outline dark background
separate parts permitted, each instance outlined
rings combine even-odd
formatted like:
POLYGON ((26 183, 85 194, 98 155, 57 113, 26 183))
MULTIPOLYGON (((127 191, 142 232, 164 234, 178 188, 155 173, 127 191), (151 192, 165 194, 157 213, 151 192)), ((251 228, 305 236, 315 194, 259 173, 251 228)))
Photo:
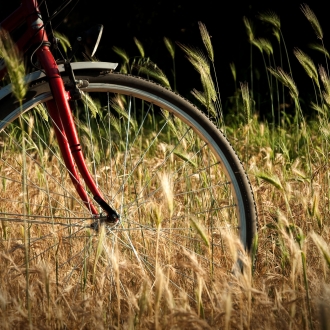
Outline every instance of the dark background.
MULTIPOLYGON (((313 89, 308 77, 303 71, 294 56, 292 51, 294 47, 298 47, 307 52, 316 62, 325 60, 319 54, 308 48, 308 44, 317 40, 312 28, 300 10, 301 1, 217 1, 203 0, 198 2, 186 1, 163 0, 147 1, 119 1, 81 0, 67 18, 68 9, 54 20, 53 25, 62 22, 57 30, 69 36, 72 41, 81 32, 98 23, 104 24, 104 32, 97 56, 99 60, 114 62, 122 61, 112 50, 113 45, 126 50, 130 57, 138 56, 139 52, 134 44, 133 37, 138 38, 144 46, 146 55, 166 73, 171 81, 171 74, 172 62, 163 42, 164 36, 187 45, 202 47, 198 26, 198 21, 202 21, 206 26, 212 38, 215 56, 215 60, 222 98, 225 104, 236 89, 229 68, 229 63, 234 62, 237 67, 237 81, 249 81, 250 50, 247 36, 243 21, 243 15, 255 22, 256 37, 268 37, 275 46, 276 41, 267 25, 260 23, 256 17, 258 13, 268 10, 273 10, 280 16, 282 29, 291 60, 294 78, 302 95, 308 96, 313 89)), ((189 91, 195 87, 200 88, 199 77, 185 58, 182 51, 176 46, 177 79, 179 92, 189 97, 189 91)), ((323 27, 325 46, 328 40, 327 27, 328 16, 327 6, 319 1, 313 1, 308 4, 315 13, 323 27)), ((262 81, 265 72, 260 54, 255 47, 253 53, 255 66, 261 75, 260 94, 264 93, 263 97, 267 98, 267 83, 262 81)), ((21 2, 20 1, 1 1, 0 20, 4 17, 21 2)), ((47 0, 49 8, 52 13, 62 1, 47 0)))

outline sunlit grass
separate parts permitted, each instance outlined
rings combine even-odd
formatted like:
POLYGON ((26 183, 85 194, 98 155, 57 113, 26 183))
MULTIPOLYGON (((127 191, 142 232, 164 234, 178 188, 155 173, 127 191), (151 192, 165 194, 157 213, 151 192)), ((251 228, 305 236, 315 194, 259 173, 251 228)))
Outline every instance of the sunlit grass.
MULTIPOLYGON (((160 174, 162 186, 154 201, 139 207, 144 224, 155 224, 156 231, 131 232, 129 237, 139 246, 141 258, 155 271, 155 277, 149 276, 131 250, 121 243, 127 239, 124 231, 115 235, 108 234, 103 229, 96 233, 90 229, 71 226, 69 213, 59 214, 59 206, 66 204, 68 210, 81 209, 68 176, 61 163, 52 152, 59 153, 53 138, 53 132, 46 123, 42 108, 32 119, 26 115, 23 123, 26 133, 26 147, 37 162, 28 162, 24 167, 34 181, 45 188, 44 195, 29 187, 30 213, 40 213, 57 221, 56 216, 63 216, 62 226, 29 223, 29 235, 36 240, 29 246, 29 254, 33 259, 27 284, 24 239, 27 228, 20 223, 2 220, 0 231, 0 318, 3 329, 24 328, 29 320, 26 308, 26 295, 25 288, 28 283, 32 325, 54 329, 73 328, 174 329, 326 329, 329 325, 330 216, 329 153, 330 124, 329 119, 329 73, 324 65, 317 71, 307 55, 296 49, 295 55, 315 84, 315 99, 310 107, 318 111, 312 119, 305 118, 301 108, 298 83, 292 76, 291 69, 287 72, 269 59, 265 63, 265 81, 273 94, 270 101, 275 110, 285 101, 283 89, 288 90, 295 109, 290 116, 283 111, 272 113, 272 122, 260 121, 258 117, 258 103, 254 101, 253 72, 249 82, 236 83, 236 69, 232 66, 237 88, 236 107, 224 119, 214 74, 208 60, 215 64, 215 59, 205 25, 200 26, 208 57, 195 49, 181 46, 201 75, 202 91, 193 90, 193 94, 215 121, 226 130, 228 137, 242 160, 249 175, 257 203, 259 222, 257 257, 254 265, 230 229, 211 233, 207 221, 194 218, 178 224, 187 229, 195 240, 189 251, 175 249, 175 244, 162 238, 162 229, 173 225, 172 216, 183 205, 189 204, 194 209, 203 204, 212 205, 212 195, 196 194, 193 199, 188 196, 177 197, 181 189, 167 175, 166 168, 160 174), (67 199, 52 180, 51 176, 61 177, 72 199, 67 199), (180 284, 182 291, 170 284, 178 271, 186 273, 187 279, 180 284), (32 137, 32 124, 39 134, 38 145, 32 137), (238 256, 245 267, 243 274, 235 264, 238 256), (196 258, 197 252, 203 252, 209 259, 203 260, 196 258), (212 248, 214 238, 219 242, 217 248, 212 248), (214 262, 221 263, 214 271, 214 262), (48 240, 37 240, 46 235, 48 240), (71 236, 76 231, 81 234, 71 236)), ((84 145, 93 144, 96 150, 93 155, 86 147, 85 152, 89 160, 95 159, 101 166, 100 179, 110 183, 111 170, 115 176, 124 175, 109 160, 121 165, 124 161, 123 154, 112 149, 121 150, 120 138, 111 141, 104 123, 110 114, 103 115, 95 113, 100 120, 78 127, 84 145)), ((22 127, 13 127, 1 146, 1 173, 6 173, 1 182, 1 198, 11 201, 1 203, 0 212, 10 212, 22 207, 22 202, 12 203, 12 196, 23 195, 20 186, 22 162, 21 153, 16 150, 14 141, 22 138, 22 127), (6 162, 17 164, 16 169, 6 166, 6 162), (6 180, 9 175, 18 182, 6 180)), ((129 119, 133 140, 139 118, 128 118, 121 105, 126 100, 114 99, 111 127, 119 137, 125 135, 125 124, 129 119)), ((181 138, 185 128, 174 126, 162 136, 163 142, 158 149, 150 147, 152 158, 149 169, 160 164, 171 147, 173 136, 181 138)), ((191 152, 185 148, 195 142, 188 134, 182 142, 182 148, 173 153, 173 161, 185 162, 186 166, 196 167, 199 159, 191 159, 191 152)), ((142 183, 153 179, 154 173, 140 165, 133 180, 136 185, 128 194, 141 189, 142 183)), ((258 18, 272 25, 278 35, 278 44, 284 46, 280 22, 276 14, 266 13, 258 18)), ((317 37, 323 41, 322 29, 310 8, 305 5, 301 9, 312 25, 317 37)), ((139 161, 137 157, 155 137, 150 124, 150 138, 144 146, 136 143, 131 155, 134 164, 139 161)), ((245 19, 250 41, 261 43, 255 36, 251 22, 245 19)), ((195 181, 183 180, 183 185, 207 185, 207 176, 195 181)), ((117 49, 124 59, 126 70, 132 68, 127 53, 117 49)), ((168 48, 174 60, 173 44, 168 43, 168 48)), ((265 52, 265 41, 258 50, 265 52)), ((289 57, 280 62, 290 63, 289 57)), ((86 100, 87 107, 95 106, 86 100)), ((217 173, 213 173, 212 179, 217 179, 217 173)), ((114 203, 121 204, 118 197, 114 203)), ((136 40, 139 49, 143 46, 136 40)), ((162 120, 167 118, 165 111, 162 120)))

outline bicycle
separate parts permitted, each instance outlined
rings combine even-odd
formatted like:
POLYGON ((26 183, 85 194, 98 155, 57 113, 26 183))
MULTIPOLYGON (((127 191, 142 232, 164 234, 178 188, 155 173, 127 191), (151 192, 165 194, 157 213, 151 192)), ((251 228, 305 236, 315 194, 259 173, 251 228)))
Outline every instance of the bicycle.
MULTIPOLYGON (((215 276, 219 269, 225 268, 228 255, 223 235, 228 232, 239 237, 244 249, 250 250, 256 233, 257 214, 251 186, 241 163, 226 137, 200 110, 179 95, 153 82, 137 77, 115 73, 116 63, 94 62, 73 62, 65 58, 55 59, 51 46, 46 29, 54 14, 44 24, 37 0, 22 0, 21 6, 0 24, 2 29, 11 33, 25 21, 27 26, 22 37, 15 43, 22 53, 32 47, 36 70, 25 77, 28 89, 23 101, 19 103, 13 96, 11 83, 0 89, 1 173, 2 189, 0 194, 1 248, 9 251, 14 264, 30 269, 44 262, 56 272, 56 283, 64 286, 87 282, 102 258, 102 268, 112 273, 115 252, 135 265, 151 281, 155 280, 157 269, 163 269, 167 280, 175 290, 184 291, 193 299, 195 282, 192 270, 183 266, 185 257, 192 256, 215 276)), ((0 79, 4 77, 6 69, 3 59, 0 63, 0 79)), ((98 34, 92 47, 94 53, 100 38, 98 34)), ((57 9, 56 15, 70 2, 57 9)), ((85 41, 78 38, 78 45, 85 41)))

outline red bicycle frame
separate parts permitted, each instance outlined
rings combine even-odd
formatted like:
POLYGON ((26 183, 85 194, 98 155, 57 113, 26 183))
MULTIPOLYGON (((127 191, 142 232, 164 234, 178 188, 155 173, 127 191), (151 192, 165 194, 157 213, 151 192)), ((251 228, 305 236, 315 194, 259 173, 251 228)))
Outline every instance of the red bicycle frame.
MULTIPOLYGON (((48 111, 54 125, 56 135, 63 158, 71 179, 80 197, 86 206, 94 215, 98 215, 99 213, 88 196, 83 186, 80 181, 76 166, 95 200, 109 216, 114 221, 117 215, 104 200, 99 190, 86 165, 80 144, 69 103, 71 98, 70 93, 66 91, 56 62, 49 48, 50 44, 42 19, 37 0, 22 0, 21 6, 1 23, 0 27, 8 32, 11 32, 25 22, 27 23, 27 28, 22 37, 15 43, 21 52, 25 52, 31 45, 37 49, 35 53, 42 68, 45 72, 48 80, 53 97, 53 100, 47 102, 48 111)), ((0 80, 6 74, 6 68, 0 68, 0 80)))

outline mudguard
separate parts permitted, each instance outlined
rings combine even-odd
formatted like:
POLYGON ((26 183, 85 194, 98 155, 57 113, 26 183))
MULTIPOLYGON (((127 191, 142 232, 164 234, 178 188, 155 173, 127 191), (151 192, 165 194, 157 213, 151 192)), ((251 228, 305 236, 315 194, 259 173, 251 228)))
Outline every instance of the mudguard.
MULTIPOLYGON (((110 71, 115 70, 118 65, 117 63, 103 62, 72 62, 71 65, 74 72, 76 72, 82 70, 87 70, 110 71)), ((40 71, 35 71, 25 76, 24 81, 27 84, 32 84, 36 81, 45 77, 45 76, 44 72, 40 71)), ((1 100, 12 92, 12 84, 9 84, 1 89, 0 90, 0 100, 1 100)), ((65 71, 64 66, 63 64, 59 64, 58 66, 60 73, 65 71)))

